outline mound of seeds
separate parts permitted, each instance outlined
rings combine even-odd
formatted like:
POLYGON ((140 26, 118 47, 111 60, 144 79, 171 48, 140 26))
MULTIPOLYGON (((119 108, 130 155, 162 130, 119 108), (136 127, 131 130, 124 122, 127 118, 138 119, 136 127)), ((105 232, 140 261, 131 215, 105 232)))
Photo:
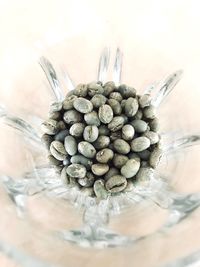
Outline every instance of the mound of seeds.
POLYGON ((151 98, 149 94, 137 95, 135 89, 123 84, 119 86, 115 86, 114 82, 108 82, 104 84, 98 82, 94 82, 87 84, 80 84, 73 90, 69 92, 62 103, 52 103, 47 121, 43 122, 42 127, 44 133, 42 140, 46 146, 49 152, 49 161, 59 172, 63 181, 72 187, 76 187, 89 196, 93 196, 104 200, 108 195, 130 190, 134 187, 134 183, 148 180, 152 175, 154 170, 159 162, 161 155, 161 150, 159 144, 159 140, 158 129, 159 125, 155 108, 151 103, 151 98))

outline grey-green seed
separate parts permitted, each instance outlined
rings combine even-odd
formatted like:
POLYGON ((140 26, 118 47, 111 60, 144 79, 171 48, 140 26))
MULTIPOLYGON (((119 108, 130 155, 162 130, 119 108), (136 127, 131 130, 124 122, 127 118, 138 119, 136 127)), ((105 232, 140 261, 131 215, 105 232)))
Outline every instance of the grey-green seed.
POLYGON ((122 137, 123 139, 128 141, 133 139, 135 132, 135 131, 132 125, 128 124, 127 124, 123 126, 122 129, 122 137))
POLYGON ((105 199, 107 198, 109 194, 105 187, 105 181, 102 179, 98 179, 100 180, 96 180, 94 184, 94 190, 95 194, 98 199, 105 199))
POLYGON ((115 175, 116 175, 120 174, 119 169, 115 168, 116 167, 111 167, 107 173, 105 174, 104 179, 107 180, 111 177, 115 175))
POLYGON ((65 110, 69 110, 73 109, 73 104, 75 100, 76 98, 77 100, 77 96, 73 95, 66 97, 64 101, 63 102, 63 109, 65 110))
POLYGON ((124 120, 123 116, 115 116, 112 120, 108 125, 108 129, 112 131, 113 132, 120 130, 124 125, 124 120))
POLYGON ((87 95, 87 89, 88 91, 87 86, 86 84, 79 84, 79 86, 78 84, 74 90, 74 95, 81 97, 86 97, 87 95))
POLYGON ((113 165, 117 168, 121 169, 122 166, 124 166, 124 164, 130 159, 126 156, 121 154, 114 154, 113 161, 113 165))
POLYGON ((83 178, 78 179, 78 183, 82 186, 85 187, 89 187, 93 186, 95 179, 94 175, 90 172, 87 172, 85 177, 83 178))
POLYGON ((134 177, 137 173, 140 167, 140 163, 139 161, 134 159, 130 159, 130 161, 129 159, 121 169, 121 174, 128 179, 129 178, 130 178, 134 177))
POLYGON ((71 125, 75 123, 83 121, 82 120, 82 116, 78 111, 74 110, 69 110, 65 112, 63 116, 63 119, 66 123, 71 125))
POLYGON ((134 159, 140 162, 140 158, 138 153, 132 152, 131 151, 128 155, 129 159, 134 159))
POLYGON ((151 131, 157 132, 159 129, 159 125, 160 127, 159 122, 160 121, 156 118, 155 118, 149 122, 149 124, 151 131))
POLYGON ((113 159, 114 154, 112 150, 108 148, 105 148, 101 150, 96 154, 96 160, 100 163, 107 163, 111 160, 113 159))
POLYGON ((144 108, 143 111, 143 115, 146 117, 144 118, 150 119, 154 119, 156 116, 156 108, 152 105, 149 106, 144 108))
POLYGON ((77 152, 77 148, 78 148, 76 140, 73 136, 66 136, 64 141, 64 145, 67 152, 70 156, 72 156, 76 154, 77 152))
POLYGON ((60 131, 65 130, 66 130, 66 125, 62 119, 60 122, 59 120, 57 126, 60 131))
POLYGON ((76 164, 80 164, 85 166, 87 170, 91 169, 92 163, 93 165, 93 161, 83 156, 84 155, 77 155, 79 154, 72 156, 70 160, 71 160, 71 163, 76 164))
POLYGON ((46 120, 46 121, 42 123, 41 128, 43 132, 49 135, 54 135, 58 132, 57 121, 52 119, 50 119, 46 120))
POLYGON ((118 89, 118 90, 124 98, 135 97, 136 95, 136 91, 135 89, 124 84, 123 84, 119 86, 118 89))
POLYGON ((112 193, 117 193, 122 191, 126 188, 127 184, 127 181, 125 177, 121 175, 115 175, 111 177, 106 181, 105 186, 108 191, 112 193))
POLYGON ((113 118, 113 111, 111 107, 109 105, 105 104, 103 105, 99 108, 98 115, 101 122, 107 124, 111 122, 113 118))
POLYGON ((148 160, 150 156, 151 152, 148 150, 144 150, 140 152, 138 152, 139 157, 143 160, 148 160))
POLYGON ((80 123, 75 123, 70 127, 69 131, 70 135, 74 136, 75 137, 81 137, 85 128, 86 125, 84 123, 78 122, 80 123))
POLYGON ((93 82, 89 84, 88 85, 88 95, 92 97, 93 96, 96 94, 103 94, 104 90, 102 86, 100 84, 93 82))
POLYGON ((149 160, 150 167, 151 166, 154 168, 156 168, 160 161, 162 156, 162 150, 158 147, 156 147, 151 153, 149 160))
POLYGON ((135 179, 134 185, 139 186, 147 186, 152 178, 154 174, 154 170, 152 168, 148 167, 141 167, 136 176, 136 181, 135 179))
POLYGON ((69 176, 68 175, 66 171, 67 167, 64 167, 61 172, 61 176, 60 174, 61 178, 61 182, 62 180, 63 184, 67 184, 67 186, 70 182, 69 176))
POLYGON ((89 125, 93 125, 100 126, 101 123, 99 119, 98 115, 96 111, 93 111, 84 115, 84 119, 88 126, 89 125))
POLYGON ((113 92, 111 93, 110 93, 109 97, 110 99, 114 99, 118 101, 119 102, 121 102, 123 98, 121 94, 118 92, 113 92))
POLYGON ((80 164, 72 164, 68 166, 66 170, 67 174, 72 177, 75 178, 84 178, 86 174, 86 170, 85 166, 84 166, 80 164))
POLYGON ((133 152, 139 152, 144 150, 148 148, 149 146, 150 148, 150 140, 146 137, 138 137, 134 139, 131 143, 131 148, 133 152))
POLYGON ((62 161, 63 160, 66 158, 67 154, 67 153, 63 144, 64 143, 62 143, 59 141, 53 141, 50 146, 50 151, 53 156, 57 159, 62 161))
POLYGON ((102 149, 108 147, 108 146, 110 143, 110 138, 107 136, 102 135, 100 136, 99 136, 95 142, 93 144, 96 149, 102 149))
POLYGON ((94 95, 91 99, 91 101, 94 107, 97 108, 98 108, 106 103, 107 99, 104 95, 100 94, 98 94, 94 95))
POLYGON ((80 153, 84 156, 88 158, 94 158, 96 154, 96 150, 93 145, 88 142, 84 141, 81 141, 78 145, 78 149, 79 153, 80 153))
POLYGON ((136 121, 137 120, 141 120, 143 116, 142 110, 138 109, 138 110, 134 117, 136 121))
POLYGON ((126 101, 125 106, 125 113, 128 117, 132 117, 137 113, 139 106, 138 102, 136 98, 129 97, 126 101))
POLYGON ((118 139, 113 142, 113 143, 115 151, 121 154, 128 154, 130 151, 130 146, 127 142, 122 139, 118 139))
POLYGON ((110 130, 108 129, 107 125, 100 125, 99 128, 99 135, 103 135, 108 136, 110 134, 110 130))
POLYGON ((115 99, 108 99, 107 103, 111 106, 112 109, 114 114, 116 115, 120 115, 122 111, 122 108, 119 102, 115 99))
POLYGON ((121 139, 122 138, 122 134, 121 131, 117 131, 115 132, 111 132, 110 136, 110 140, 113 141, 117 139, 121 139))
POLYGON ((109 96, 109 94, 113 92, 115 89, 115 85, 113 81, 108 81, 110 82, 105 83, 104 88, 104 94, 105 96, 109 96))
POLYGON ((53 156, 52 155, 48 155, 48 160, 51 165, 53 165, 58 166, 62 164, 62 161, 61 161, 57 159, 53 156))
POLYGON ((155 132, 151 131, 147 131, 142 135, 146 137, 150 140, 150 144, 152 145, 158 143, 159 139, 159 135, 155 132))
POLYGON ((53 141, 53 137, 52 136, 47 134, 43 134, 41 138, 42 143, 43 143, 48 150, 50 147, 51 142, 53 141))
POLYGON ((135 131, 135 132, 140 133, 142 133, 146 131, 147 130, 147 126, 148 126, 146 122, 142 120, 137 119, 135 120, 134 120, 130 122, 133 127, 134 127, 135 131))
POLYGON ((109 168, 109 165, 105 164, 98 163, 94 164, 93 164, 91 168, 93 173, 98 176, 102 176, 103 175, 107 172, 108 172, 109 168))
POLYGON ((146 94, 142 95, 139 99, 139 101, 138 101, 141 108, 143 108, 150 105, 151 101, 152 100, 150 95, 149 94, 146 94))
POLYGON ((56 112, 61 111, 62 107, 62 102, 53 102, 52 104, 51 102, 50 108, 50 112, 56 112))
POLYGON ((86 126, 84 130, 83 135, 84 140, 89 142, 93 142, 98 138, 98 134, 99 134, 97 126, 93 125, 88 125, 90 126, 86 126))
POLYGON ((75 109, 81 113, 85 114, 91 112, 93 110, 93 106, 91 102, 88 100, 84 98, 80 97, 75 100, 73 105, 75 109))
POLYGON ((49 112, 48 117, 50 119, 56 120, 57 121, 61 119, 61 113, 57 111, 52 111, 54 112, 49 112))
POLYGON ((63 142, 65 138, 69 133, 69 132, 67 129, 65 130, 60 131, 58 134, 56 134, 54 139, 58 141, 63 142))
POLYGON ((65 158, 62 163, 63 163, 64 166, 67 166, 71 164, 70 159, 69 158, 65 158))

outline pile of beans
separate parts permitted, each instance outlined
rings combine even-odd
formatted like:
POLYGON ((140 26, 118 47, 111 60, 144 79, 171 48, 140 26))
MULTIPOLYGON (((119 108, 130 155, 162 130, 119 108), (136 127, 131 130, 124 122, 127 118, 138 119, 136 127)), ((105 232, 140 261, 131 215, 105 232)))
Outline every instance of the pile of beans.
POLYGON ((43 134, 42 139, 49 152, 49 161, 59 172, 63 181, 70 186, 79 188, 86 195, 104 199, 110 195, 125 191, 133 190, 134 183, 141 179, 141 180, 150 178, 160 159, 162 153, 159 142, 160 138, 158 133, 159 123, 156 117, 156 112, 155 108, 151 103, 151 98, 149 94, 137 95, 135 89, 124 84, 117 86, 112 82, 108 82, 104 84, 97 82, 93 82, 88 84, 80 84, 73 90, 69 92, 62 103, 53 103, 50 108, 49 117, 42 125, 43 134))

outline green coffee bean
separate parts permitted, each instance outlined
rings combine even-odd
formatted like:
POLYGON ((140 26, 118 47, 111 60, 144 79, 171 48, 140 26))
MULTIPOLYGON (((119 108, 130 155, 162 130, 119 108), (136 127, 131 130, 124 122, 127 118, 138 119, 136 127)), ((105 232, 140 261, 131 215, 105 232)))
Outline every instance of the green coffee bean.
POLYGON ((135 131, 132 125, 128 124, 127 124, 123 126, 122 129, 122 137, 123 139, 128 141, 133 139, 135 132, 135 131))
POLYGON ((74 164, 80 164, 86 167, 87 170, 91 169, 91 167, 93 163, 93 161, 87 158, 82 155, 77 154, 71 157, 71 163, 74 164))
POLYGON ((51 165, 53 165, 58 166, 62 164, 62 161, 61 161, 57 159, 53 156, 52 155, 48 155, 48 160, 51 165))
POLYGON ((135 89, 128 86, 124 84, 123 84, 119 86, 118 89, 118 90, 124 98, 135 97, 136 95, 136 91, 135 89))
POLYGON ((146 119, 154 119, 156 116, 156 108, 152 105, 150 105, 148 106, 143 109, 143 113, 146 119))
POLYGON ((74 95, 81 97, 86 97, 87 95, 87 89, 88 91, 87 86, 86 84, 79 84, 79 86, 78 84, 74 90, 74 95))
POLYGON ((112 150, 107 148, 105 148, 101 150, 96 154, 96 160, 100 163, 108 163, 113 158, 114 154, 112 150))
POLYGON ((56 159, 61 161, 65 159, 67 155, 67 153, 63 144, 64 143, 62 143, 58 141, 53 141, 50 146, 50 151, 51 153, 56 159))
POLYGON ((105 181, 106 181, 111 177, 115 175, 116 175, 120 174, 119 169, 115 168, 116 167, 111 167, 107 173, 106 173, 104 177, 105 181))
POLYGON ((122 135, 121 131, 117 131, 115 132, 111 132, 110 136, 110 140, 113 141, 117 139, 121 139, 122 135))
POLYGON ((148 148, 149 146, 150 148, 150 140, 146 137, 138 137, 134 139, 131 143, 131 148, 133 152, 140 152, 148 148))
POLYGON ((84 141, 81 141, 78 145, 78 149, 79 153, 80 153, 84 156, 88 158, 94 158, 96 154, 96 150, 93 145, 88 142, 84 141))
POLYGON ((128 123, 129 119, 128 118, 125 114, 121 114, 121 116, 124 120, 124 124, 128 123))
POLYGON ((136 176, 136 179, 134 183, 135 186, 148 186, 149 184, 149 183, 153 177, 154 173, 154 170, 152 168, 148 167, 141 167, 136 176))
POLYGON ((54 139, 61 142, 64 142, 65 137, 69 134, 69 132, 66 128, 66 130, 63 130, 56 134, 54 139))
POLYGON ((136 98, 129 97, 126 101, 125 106, 125 114, 129 117, 133 117, 137 112, 139 107, 138 102, 136 98))
POLYGON ((121 104, 121 108, 124 109, 125 108, 126 100, 127 99, 123 99, 120 104, 121 104))
POLYGON ((114 154, 113 161, 113 165, 117 168, 121 169, 122 166, 127 162, 129 158, 127 156, 120 154, 114 154))
POLYGON ((143 116, 142 110, 138 109, 138 110, 134 117, 135 120, 141 120, 143 116))
POLYGON ((64 145, 65 149, 70 156, 72 156, 76 154, 77 152, 77 148, 78 148, 76 140, 73 136, 66 136, 64 141, 64 145))
POLYGON ((96 149, 102 149, 108 147, 108 146, 110 143, 110 138, 107 136, 102 135, 100 136, 99 136, 95 142, 93 144, 96 149))
POLYGON ((78 111, 74 110, 69 110, 65 112, 63 116, 63 119, 67 124, 71 125, 75 123, 83 121, 82 120, 82 116, 78 111))
POLYGON ((103 94, 104 90, 102 86, 100 84, 93 82, 89 84, 88 85, 88 95, 92 97, 93 96, 96 94, 103 94))
POLYGON ((115 89, 116 88, 114 82, 110 81, 110 82, 105 83, 104 88, 104 94, 105 96, 109 96, 111 92, 112 93, 115 89))
POLYGON ((140 167, 140 163, 139 161, 134 159, 131 159, 127 161, 124 166, 122 166, 121 170, 121 174, 128 179, 129 178, 130 178, 134 177, 137 173, 140 167))
POLYGON ((124 124, 124 118, 121 116, 115 116, 112 120, 108 125, 108 129, 112 131, 113 132, 120 130, 123 126, 124 124))
POLYGON ((113 111, 111 107, 109 105, 105 104, 103 105, 99 108, 98 115, 101 122, 107 124, 111 122, 113 118, 113 111))
POLYGON ((142 133, 146 131, 147 130, 147 126, 148 126, 146 122, 142 120, 136 119, 138 120, 134 120, 129 123, 134 127, 135 131, 135 132, 140 133, 142 133))
POLYGON ((113 143, 115 151, 121 154, 128 154, 130 151, 130 146, 127 142, 122 139, 118 139, 113 142, 113 143))
POLYGON ((64 121, 61 120, 60 122, 59 120, 57 126, 60 131, 65 130, 66 130, 66 123, 65 125, 64 121))
POLYGON ((118 101, 119 102, 121 102, 123 98, 122 99, 122 95, 118 92, 114 92, 110 93, 109 97, 110 99, 114 99, 118 101))
POLYGON ((100 125, 99 128, 99 135, 103 135, 108 136, 110 133, 110 131, 106 125, 100 125))
POLYGON ((56 121, 60 120, 62 116, 60 112, 56 111, 52 112, 49 112, 48 117, 50 119, 56 120, 56 121))
POLYGON ((100 126, 100 122, 101 123, 99 119, 98 115, 96 111, 93 111, 84 115, 84 119, 88 126, 89 125, 93 125, 100 126))
POLYGON ((117 193, 122 191, 126 188, 127 184, 127 181, 125 177, 121 175, 115 175, 111 177, 106 181, 105 186, 108 191, 112 193, 117 193))
POLYGON ((65 110, 69 110, 73 109, 73 104, 75 100, 76 98, 77 100, 77 96, 73 95, 66 97, 64 101, 63 102, 63 109, 65 110))
POLYGON ((93 106, 91 102, 88 100, 84 98, 80 97, 76 99, 75 100, 73 104, 74 108, 81 113, 85 114, 91 112, 93 110, 93 106))
POLYGON ((84 187, 89 187, 93 186, 95 179, 94 175, 90 172, 87 172, 85 177, 83 178, 79 178, 78 181, 79 184, 84 187))
POLYGON ((139 99, 139 104, 141 108, 143 108, 150 105, 151 101, 152 100, 150 95, 149 94, 146 94, 142 95, 139 99))
POLYGON ((149 159, 149 163, 151 167, 156 168, 160 161, 162 156, 162 152, 161 148, 157 147, 151 152, 151 154, 149 159))
POLYGON ((149 123, 149 124, 151 131, 157 132, 159 129, 159 120, 156 118, 152 119, 149 123))
POLYGON ((109 104, 107 105, 110 105, 112 109, 114 114, 116 115, 120 115, 122 111, 122 108, 119 102, 115 99, 108 99, 107 103, 109 104))
POLYGON ((110 166, 106 164, 96 163, 97 164, 93 164, 91 168, 92 171, 95 175, 100 176, 104 175, 107 171, 108 173, 109 167, 110 166))
POLYGON ((43 132, 49 135, 54 135, 58 132, 57 121, 52 119, 48 119, 48 120, 42 123, 41 128, 43 132))
POLYGON ((124 192, 132 192, 133 191, 135 187, 132 180, 130 178, 127 182, 127 185, 125 189, 124 188, 124 192))
POLYGON ((129 159, 134 159, 140 162, 140 158, 139 153, 131 152, 128 154, 129 159))
POLYGON ((152 145, 158 143, 159 139, 159 135, 155 132, 151 131, 148 131, 144 132, 143 136, 147 137, 150 141, 151 146, 152 145))
POLYGON ((94 95, 91 99, 91 101, 94 107, 97 108, 98 108, 106 103, 107 99, 104 95, 100 94, 98 94, 94 95))
POLYGON ((150 156, 151 152, 150 151, 146 149, 147 150, 144 150, 140 152, 138 152, 139 157, 143 160, 148 160, 150 156))
POLYGON ((47 134, 43 134, 41 138, 42 143, 43 143, 48 150, 50 147, 51 142, 53 141, 53 137, 52 136, 47 134))
POLYGON ((71 177, 76 178, 84 178, 86 174, 86 170, 85 166, 84 166, 80 164, 73 164, 69 165, 66 169, 67 174, 71 177))
POLYGON ((98 137, 98 130, 97 126, 93 125, 88 125, 90 126, 86 126, 84 130, 83 135, 84 140, 90 142, 94 142, 98 137))
POLYGON ((63 165, 66 166, 70 165, 71 163, 69 158, 65 158, 63 161, 63 165))
POLYGON ((74 91, 76 90, 72 89, 74 90, 69 90, 66 95, 66 97, 68 97, 74 95, 74 91))
POLYGON ((53 102, 52 104, 51 102, 50 109, 50 113, 53 112, 57 112, 62 110, 62 102, 53 102))
POLYGON ((94 192, 97 198, 100 199, 107 199, 107 198, 109 194, 105 187, 105 181, 102 179, 98 179, 100 180, 96 180, 94 184, 94 192))
POLYGON ((70 135, 74 136, 75 137, 81 137, 83 135, 83 131, 84 131, 86 125, 84 123, 80 123, 79 121, 79 123, 75 123, 70 127, 69 131, 70 135))
POLYGON ((60 174, 61 178, 61 182, 62 181, 64 185, 68 185, 70 183, 70 179, 66 171, 67 167, 64 167, 61 172, 61 176, 60 174))

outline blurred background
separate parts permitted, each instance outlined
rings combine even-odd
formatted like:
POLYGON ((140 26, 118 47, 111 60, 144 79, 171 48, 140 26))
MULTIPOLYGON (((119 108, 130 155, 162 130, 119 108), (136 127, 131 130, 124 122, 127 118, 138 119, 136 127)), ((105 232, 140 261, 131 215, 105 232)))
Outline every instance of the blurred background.
MULTIPOLYGON (((182 129, 195 129, 200 130, 199 121, 199 104, 200 94, 199 81, 200 59, 200 23, 199 8, 200 2, 196 0, 170 0, 166 1, 152 0, 107 0, 36 0, 32 1, 22 0, 0 0, 0 103, 4 103, 11 112, 19 115, 26 112, 43 118, 48 109, 50 98, 48 92, 43 90, 38 77, 44 78, 37 65, 38 57, 42 55, 48 56, 60 69, 65 68, 69 71, 70 77, 76 82, 88 82, 96 78, 98 58, 103 48, 107 45, 111 50, 111 60, 113 60, 116 48, 120 47, 123 52, 123 68, 122 77, 124 82, 133 86, 138 90, 142 90, 150 83, 178 69, 184 69, 184 79, 177 87, 177 94, 174 93, 170 103, 171 107, 169 117, 173 116, 173 107, 180 105, 182 112, 186 113, 195 114, 192 120, 187 120, 187 115, 179 116, 179 123, 172 122, 173 126, 182 129)), ((24 167, 24 155, 19 139, 11 132, 1 130, 0 135, 1 144, 0 155, 0 171, 11 175, 20 173, 24 167)), ((11 267, 15 266, 0 253, 0 267, 11 267)), ((191 186, 192 190, 199 189, 194 181, 191 186)), ((192 171, 197 173, 197 165, 192 171)))

